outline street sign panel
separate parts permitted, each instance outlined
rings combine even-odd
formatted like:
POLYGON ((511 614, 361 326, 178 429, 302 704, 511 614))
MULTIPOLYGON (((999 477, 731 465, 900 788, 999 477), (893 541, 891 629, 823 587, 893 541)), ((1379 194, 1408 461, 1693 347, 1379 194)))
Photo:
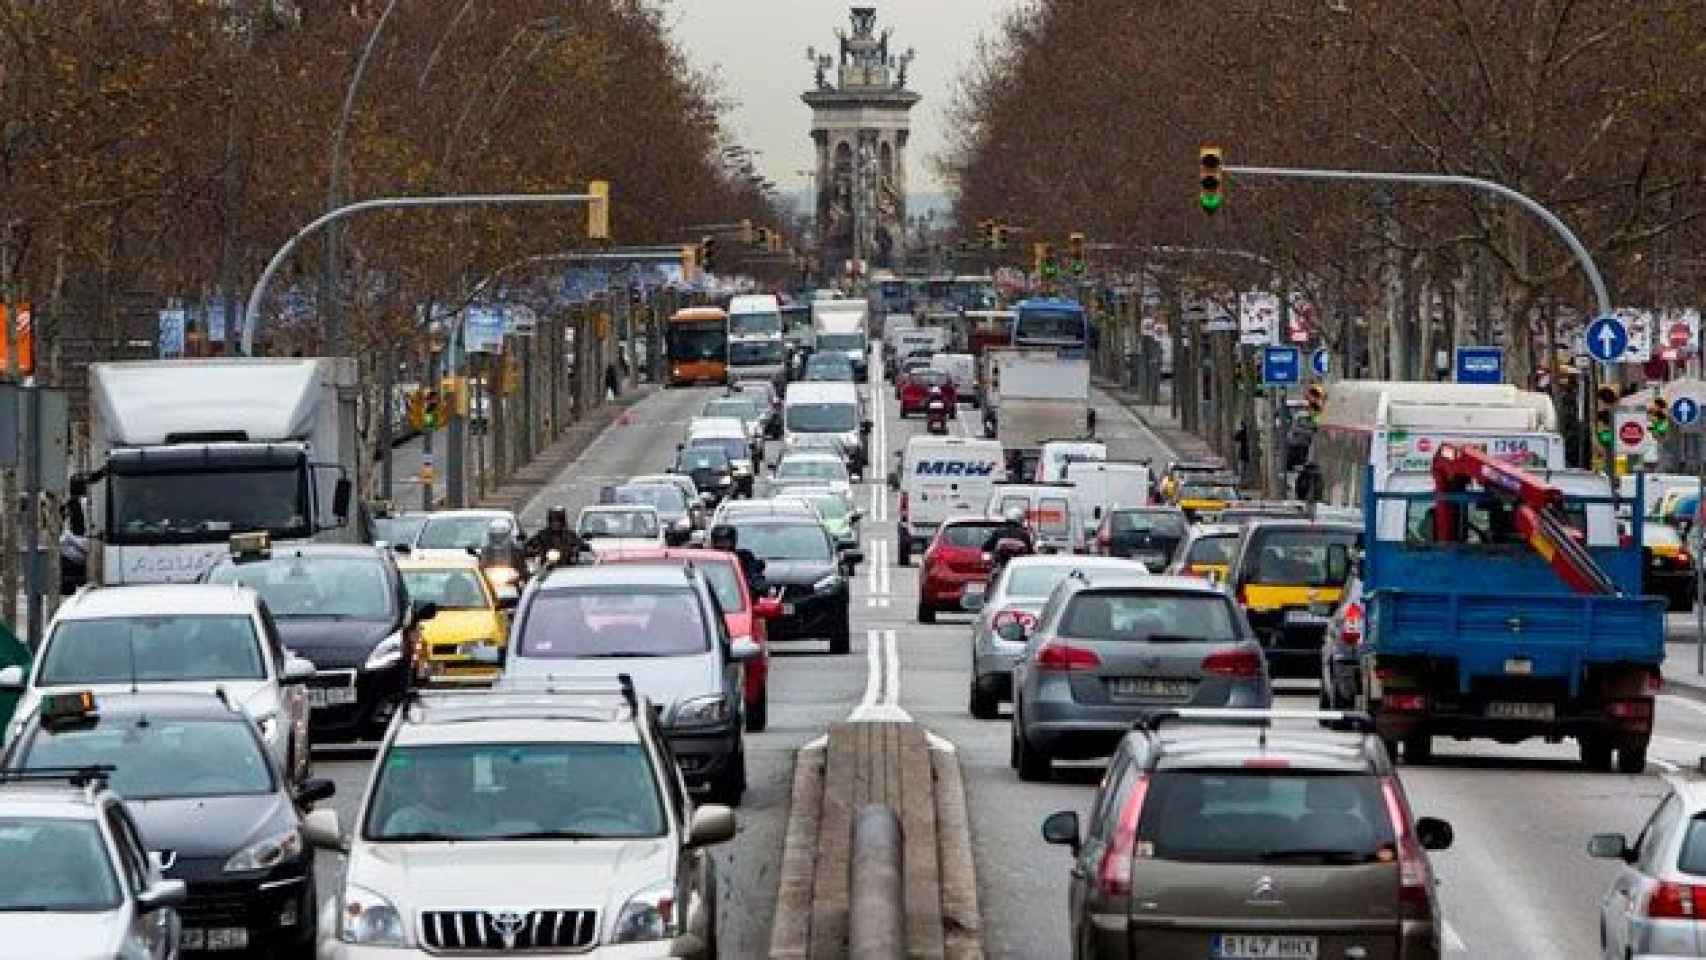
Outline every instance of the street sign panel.
POLYGON ((1644 457, 1653 445, 1653 439, 1647 428, 1645 411, 1621 409, 1616 412, 1614 419, 1614 428, 1617 454, 1644 457))
POLYGON ((1301 381, 1301 366, 1300 351, 1294 346, 1270 346, 1263 348, 1262 379, 1264 385, 1273 386, 1298 385, 1301 381))
POLYGON ((1260 346, 1275 342, 1279 317, 1279 300, 1277 296, 1267 292, 1254 291, 1241 294, 1239 300, 1239 316, 1240 344, 1250 346, 1260 346))
POLYGON ((1327 377, 1330 369, 1330 355, 1328 350, 1323 347, 1313 351, 1311 355, 1311 369, 1315 376, 1321 378, 1327 377))
POLYGON ((1686 348, 1692 339, 1692 334, 1687 324, 1680 322, 1672 322, 1666 330, 1666 342, 1668 347, 1672 349, 1681 349, 1686 348))
POLYGON ((1642 308, 1619 308, 1616 312, 1626 331, 1628 338, 1627 346, 1619 360, 1624 363, 1644 364, 1653 358, 1655 341, 1662 344, 1662 328, 1656 313, 1642 308))
POLYGON ((1587 328, 1585 335, 1585 346, 1591 356, 1596 360, 1607 363, 1615 362, 1621 359, 1629 346, 1629 334, 1621 319, 1617 316, 1607 315, 1594 320, 1587 328))
POLYGON ((1456 349, 1454 368, 1454 379, 1459 383, 1482 384, 1498 384, 1504 382, 1503 352, 1500 347, 1478 346, 1463 346, 1456 349))
POLYGON ((1690 396, 1681 396, 1672 401, 1670 408, 1670 419, 1681 428, 1695 427, 1699 424, 1701 411, 1700 404, 1696 399, 1690 396))

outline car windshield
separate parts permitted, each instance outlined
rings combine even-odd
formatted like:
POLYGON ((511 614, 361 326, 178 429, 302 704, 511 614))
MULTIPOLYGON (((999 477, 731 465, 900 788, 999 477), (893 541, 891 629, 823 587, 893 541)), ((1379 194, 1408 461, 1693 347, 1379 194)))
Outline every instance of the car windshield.
POLYGON ((1003 525, 997 522, 987 523, 960 523, 947 525, 942 529, 940 536, 943 543, 948 546, 963 548, 976 548, 981 549, 991 534, 1003 525))
POLYGON ((745 380, 738 382, 733 386, 734 390, 742 394, 743 398, 761 407, 768 407, 774 398, 774 388, 766 381, 745 380))
POLYGON ((476 570, 464 568, 446 569, 422 569, 402 570, 401 575, 411 600, 417 604, 432 603, 442 610, 459 609, 487 610, 491 608, 481 574, 476 570))
POLYGON ((948 374, 940 370, 929 367, 912 370, 908 375, 911 384, 926 388, 934 386, 946 386, 951 382, 948 374))
POLYGON ((1054 564, 1033 565, 1016 565, 1010 568, 1003 589, 1006 596, 1017 599, 1045 599, 1073 568, 1069 566, 1054 564))
POLYGON ((113 766, 110 788, 129 801, 269 794, 277 789, 263 749, 246 719, 194 720, 156 718, 39 728, 30 741, 20 764, 27 768, 113 766))
POLYGON ((7 868, 0 871, 0 913, 102 912, 119 908, 121 891, 104 838, 94 820, 0 816, 0 860, 7 868))
POLYGON ((1148 590, 1099 590, 1082 592, 1072 599, 1063 615, 1059 632, 1064 636, 1080 639, 1111 641, 1187 642, 1228 643, 1238 639, 1228 598, 1218 593, 1165 593, 1148 590))
POLYGON ((233 532, 268 531, 278 540, 310 536, 307 470, 299 468, 245 469, 234 468, 153 473, 113 473, 109 479, 112 517, 109 534, 113 543, 204 542, 227 539, 233 532))
POLYGON ((701 412, 701 417, 731 417, 747 422, 757 419, 760 414, 757 404, 751 401, 735 399, 708 402, 701 412))
POLYGON ((402 517, 376 518, 373 522, 375 540, 390 544, 407 544, 412 545, 426 522, 427 517, 402 517))
POLYGON ((1191 544, 1185 561, 1192 565, 1223 565, 1229 563, 1231 554, 1236 545, 1237 539, 1235 535, 1228 535, 1199 538, 1191 544))
POLYGON ((383 757, 363 828, 363 836, 370 841, 415 842, 482 840, 640 839, 663 836, 665 829, 662 802, 647 751, 637 743, 524 742, 439 745, 393 746, 383 757))
POLYGON ((521 655, 529 657, 563 659, 677 656, 703 653, 709 649, 710 632, 702 616, 698 595, 688 589, 613 586, 555 589, 538 592, 528 606, 521 627, 521 655))
POLYGON ((272 559, 257 562, 223 563, 208 572, 208 583, 238 584, 252 588, 262 596, 272 614, 277 618, 318 617, 342 619, 390 619, 393 615, 394 592, 380 560, 374 557, 296 556, 275 554, 272 559))
POLYGON ((1116 511, 1111 514, 1110 523, 1111 531, 1116 534, 1148 535, 1154 537, 1183 538, 1187 532, 1187 526, 1183 518, 1175 514, 1164 514, 1140 512, 1116 511))
POLYGON ((1342 586, 1348 572, 1348 553, 1358 544, 1359 535, 1350 531, 1273 531, 1260 536, 1254 545, 1254 555, 1248 564, 1240 564, 1248 571, 1247 582, 1254 584, 1269 584, 1323 586, 1342 586), (1341 562, 1335 576, 1328 559, 1336 552, 1340 553, 1341 562), (1341 547, 1343 551, 1331 551, 1333 545, 1341 547))
POLYGON ((850 512, 847 501, 835 493, 814 493, 804 494, 796 492, 794 495, 810 503, 825 520, 837 521, 847 518, 850 512))
POLYGON ((738 526, 738 543, 741 548, 749 550, 757 557, 766 560, 804 560, 828 562, 833 556, 832 547, 821 525, 814 523, 764 523, 738 526))
POLYGON ((678 455, 676 469, 683 472, 691 472, 699 470, 726 471, 730 469, 729 460, 720 448, 708 447, 689 447, 682 450, 678 455))
POLYGON ((1238 499, 1238 493, 1236 487, 1226 484, 1202 484, 1190 483, 1181 486, 1177 499, 1184 500, 1229 501, 1238 499))
POLYGON ((618 504, 650 505, 661 513, 680 514, 688 511, 688 504, 681 489, 672 485, 658 484, 631 484, 616 488, 613 494, 613 501, 618 504))
POLYGON ((857 410, 854 402, 839 402, 809 403, 801 402, 788 404, 785 412, 786 428, 793 432, 827 432, 846 433, 857 429, 857 410))
POLYGON ((35 684, 41 686, 104 683, 264 679, 266 675, 253 623, 249 615, 161 615, 61 621, 53 628, 35 684))
POLYGON ((1026 309, 1020 311, 1016 321, 1015 340, 1029 339, 1083 341, 1086 334, 1086 320, 1084 314, 1076 311, 1026 309))
POLYGON ((817 335, 817 347, 822 350, 861 351, 865 349, 865 336, 861 333, 825 333, 817 335))
POLYGON ((848 474, 844 464, 838 460, 823 458, 788 458, 777 465, 775 476, 777 480, 811 479, 840 482, 848 482, 848 474))
POLYGON ((1181 862, 1283 864, 1357 864, 1395 860, 1391 822, 1377 779, 1367 775, 1293 771, 1195 770, 1161 770, 1152 776, 1138 825, 1137 845, 1155 859, 1181 862))
POLYGON ((602 509, 583 511, 576 529, 581 537, 587 539, 610 538, 655 538, 658 534, 657 516, 654 510, 643 510, 602 509))
POLYGON ((496 517, 487 515, 434 516, 428 519, 422 528, 415 546, 425 549, 450 549, 483 548, 487 541, 488 528, 496 517))
POLYGON ((729 333, 734 336, 752 336, 772 334, 780 334, 782 330, 781 316, 779 312, 743 312, 731 314, 728 319, 729 333))
POLYGON ((836 381, 853 379, 853 367, 845 355, 837 353, 815 354, 807 363, 804 378, 806 380, 836 381))
POLYGON ((783 345, 781 341, 731 342, 728 348, 728 361, 731 365, 744 366, 751 366, 773 364, 781 364, 783 355, 783 345))
POLYGON ((751 459, 751 450, 747 440, 740 437, 700 437, 689 441, 686 449, 691 450, 707 449, 718 450, 730 461, 751 459))

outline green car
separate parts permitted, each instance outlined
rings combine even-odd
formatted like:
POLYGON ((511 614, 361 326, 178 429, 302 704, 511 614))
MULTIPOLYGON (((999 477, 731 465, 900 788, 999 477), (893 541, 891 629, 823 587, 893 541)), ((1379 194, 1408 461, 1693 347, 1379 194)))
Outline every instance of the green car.
POLYGON ((846 499, 829 487, 790 487, 778 498, 793 498, 803 500, 811 504, 822 516, 824 527, 837 542, 838 549, 846 549, 858 546, 858 525, 862 516, 860 511, 849 509, 846 499))

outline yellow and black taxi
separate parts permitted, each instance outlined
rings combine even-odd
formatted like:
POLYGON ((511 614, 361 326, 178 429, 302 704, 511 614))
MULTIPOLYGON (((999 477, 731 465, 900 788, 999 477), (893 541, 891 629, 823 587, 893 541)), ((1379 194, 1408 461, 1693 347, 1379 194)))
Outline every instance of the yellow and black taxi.
MULTIPOLYGON (((1675 612, 1692 610, 1695 601, 1696 581, 1695 564, 1687 545, 1675 525, 1648 519, 1643 524, 1643 595, 1665 597, 1669 611, 1675 612)), ((1621 525, 1625 535, 1632 535, 1631 525, 1626 521, 1621 525)))
POLYGON ((1229 559, 1226 583, 1261 640, 1273 677, 1317 677, 1320 667, 1320 649, 1329 619, 1343 597, 1355 556, 1362 544, 1362 526, 1351 523, 1282 519, 1265 519, 1246 522, 1229 559))
MULTIPOLYGON (((144 871, 159 869, 151 888, 163 891, 163 883, 184 884, 175 894, 181 925, 181 948, 187 952, 258 952, 282 956, 311 955, 316 942, 318 907, 314 877, 314 850, 303 840, 304 815, 316 803, 334 796, 331 780, 309 779, 293 786, 259 736, 255 723, 222 693, 93 693, 85 691, 45 696, 3 756, 6 772, 100 771, 112 793, 124 798, 125 816, 107 820, 108 829, 134 830, 153 862, 123 864, 121 881, 96 868, 83 895, 100 902, 111 901, 118 886, 133 886, 144 871)), ((56 948, 39 956, 153 956, 140 951, 66 951, 56 948)), ((8 857, 7 871, 35 870, 8 857)), ((56 889, 43 878, 42 896, 56 889)))
POLYGON ((1186 475, 1180 479, 1173 492, 1174 504, 1180 508, 1191 521, 1214 521, 1230 505, 1242 499, 1235 477, 1218 475, 1196 476, 1186 475))
POLYGON ((1227 468, 1225 462, 1217 458, 1200 460, 1171 461, 1166 467, 1158 484, 1158 491, 1162 499, 1172 502, 1176 501, 1176 494, 1179 486, 1189 480, 1200 480, 1225 475, 1227 468))
POLYGON ((1238 524, 1199 523, 1190 526, 1184 540, 1176 549, 1171 563, 1165 572, 1170 575, 1187 576, 1211 579, 1217 582, 1225 582, 1228 571, 1228 564, 1242 529, 1238 524))
POLYGON ((432 619, 421 624, 419 635, 420 649, 416 651, 417 681, 435 685, 491 683, 501 670, 508 629, 507 607, 513 604, 475 557, 449 554, 401 555, 396 563, 409 597, 414 605, 431 604, 436 612, 432 619))

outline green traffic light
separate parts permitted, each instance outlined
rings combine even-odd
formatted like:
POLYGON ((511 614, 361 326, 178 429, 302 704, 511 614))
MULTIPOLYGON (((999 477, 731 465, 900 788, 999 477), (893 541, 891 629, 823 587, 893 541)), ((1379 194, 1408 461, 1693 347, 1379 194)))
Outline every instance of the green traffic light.
POLYGON ((1613 443, 1614 438, 1611 430, 1607 429, 1601 429, 1596 432, 1596 438, 1602 446, 1610 447, 1613 443))
POLYGON ((1222 205, 1223 199, 1222 195, 1215 193, 1206 193, 1201 196, 1200 204, 1203 210, 1211 213, 1217 211, 1222 205))
POLYGON ((1663 437, 1668 433, 1669 423, 1667 420, 1656 420, 1649 424, 1650 431, 1657 437, 1663 437))

